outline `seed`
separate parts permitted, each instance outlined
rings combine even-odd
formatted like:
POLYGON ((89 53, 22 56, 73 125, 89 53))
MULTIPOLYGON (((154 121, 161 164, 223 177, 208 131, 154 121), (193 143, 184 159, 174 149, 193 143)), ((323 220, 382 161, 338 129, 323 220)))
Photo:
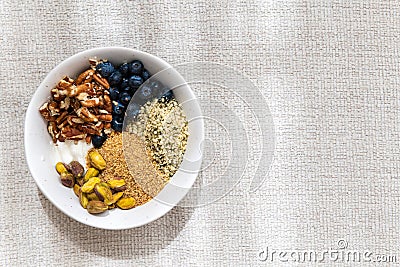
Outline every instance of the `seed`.
POLYGON ((97 169, 93 168, 89 168, 86 173, 83 180, 85 181, 83 182, 87 182, 90 178, 95 177, 97 177, 99 173, 99 171, 97 169))
POLYGON ((126 210, 126 209, 130 209, 134 207, 136 203, 135 199, 131 197, 123 197, 125 198, 120 198, 116 203, 119 208, 126 210))
POLYGON ((86 194, 81 191, 79 193, 79 201, 82 207, 86 209, 89 202, 89 201, 86 194))
POLYGON ((92 200, 93 201, 89 201, 86 208, 87 208, 88 212, 92 214, 98 214, 106 211, 107 209, 108 211, 108 207, 104 202, 100 201, 92 200))
POLYGON ((108 180, 107 183, 110 187, 112 189, 117 192, 119 192, 125 190, 126 188, 125 184, 126 184, 124 179, 115 179, 111 180, 108 180))
POLYGON ((80 186, 77 184, 75 184, 73 188, 73 190, 76 196, 79 197, 80 193, 80 186))
POLYGON ((106 167, 106 163, 104 159, 97 150, 91 150, 88 155, 89 155, 90 162, 93 167, 99 170, 104 170, 106 167))
POLYGON ((111 205, 115 203, 122 197, 124 193, 122 192, 118 192, 112 195, 112 199, 109 205, 111 205))
POLYGON ((61 182, 64 186, 72 188, 74 185, 75 181, 74 177, 71 173, 67 172, 62 172, 60 176, 61 182))
POLYGON ((96 177, 94 177, 90 178, 81 188, 81 191, 85 193, 89 193, 92 192, 96 184, 101 182, 100 178, 96 177))
POLYGON ((65 167, 64 163, 60 162, 59 161, 56 165, 56 171, 59 172, 57 173, 61 175, 61 173, 68 172, 67 168, 65 167))
POLYGON ((99 183, 95 185, 94 190, 95 194, 96 194, 100 201, 104 201, 105 203, 105 204, 109 205, 112 200, 112 193, 107 184, 103 183, 99 183))
POLYGON ((92 193, 88 193, 87 196, 89 200, 100 200, 96 194, 95 192, 90 192, 92 193))
POLYGON ((83 176, 84 170, 83 166, 77 161, 71 161, 69 165, 71 173, 73 174, 75 178, 81 178, 83 176))

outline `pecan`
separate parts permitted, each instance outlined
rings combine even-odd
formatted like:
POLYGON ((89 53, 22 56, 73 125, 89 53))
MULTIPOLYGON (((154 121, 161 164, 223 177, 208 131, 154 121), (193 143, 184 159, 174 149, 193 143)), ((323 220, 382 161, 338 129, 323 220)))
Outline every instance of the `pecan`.
POLYGON ((75 139, 79 138, 81 139, 85 138, 86 135, 82 132, 76 128, 74 128, 70 126, 65 126, 61 131, 61 136, 63 136, 67 139, 75 139))
POLYGON ((66 94, 61 94, 59 89, 57 88, 53 88, 51 91, 51 93, 53 100, 58 102, 64 100, 66 96, 66 94))
POLYGON ((50 112, 48 108, 48 102, 44 103, 39 109, 39 111, 43 117, 46 121, 53 121, 56 119, 50 115, 50 112))
POLYGON ((58 103, 54 101, 50 101, 48 104, 48 109, 50 113, 50 116, 55 116, 60 115, 60 109, 58 103))
POLYGON ((110 87, 108 81, 104 78, 100 77, 100 75, 96 74, 94 75, 93 76, 93 77, 95 81, 106 89, 110 89, 108 88, 110 87))
POLYGON ((74 97, 80 94, 81 93, 83 93, 90 89, 92 86, 92 84, 90 83, 83 83, 85 84, 76 85, 78 86, 72 85, 70 86, 68 92, 68 96, 70 97, 74 97))
POLYGON ((76 109, 76 114, 85 121, 88 122, 97 122, 98 120, 98 118, 93 114, 89 111, 87 107, 82 107, 77 110, 76 109))
POLYGON ((66 112, 65 110, 56 120, 57 125, 58 125, 65 120, 68 114, 67 110, 66 112))
POLYGON ((60 109, 64 109, 67 110, 70 106, 70 99, 69 97, 65 97, 65 99, 64 100, 60 102, 60 109))
POLYGON ((70 78, 67 76, 66 76, 57 84, 56 88, 60 89, 59 93, 65 94, 73 84, 74 80, 70 78))
POLYGON ((103 108, 108 112, 111 113, 112 111, 112 103, 111 99, 109 95, 106 94, 103 96, 104 102, 103 108))
POLYGON ((94 71, 93 69, 89 69, 82 73, 81 73, 75 81, 76 84, 79 85, 85 83, 90 83, 92 81, 92 77, 94 73, 94 71))
POLYGON ((96 107, 101 105, 101 103, 100 98, 92 98, 90 99, 85 100, 81 101, 80 100, 80 104, 84 107, 96 107))
POLYGON ((109 122, 105 122, 104 125, 104 129, 110 129, 111 127, 111 123, 109 122))
POLYGON ((58 142, 57 141, 57 137, 56 136, 59 132, 57 128, 56 122, 52 121, 48 123, 48 131, 51 136, 54 143, 58 142))
POLYGON ((100 131, 94 126, 90 124, 86 124, 88 125, 80 125, 81 131, 84 133, 92 135, 99 135, 101 133, 101 129, 100 131))
POLYGON ((102 114, 97 116, 98 120, 103 121, 109 122, 112 121, 112 115, 110 114, 102 114))
POLYGON ((80 118, 78 117, 73 115, 69 115, 68 117, 67 115, 67 120, 65 120, 69 123, 67 124, 73 125, 78 124, 82 124, 85 122, 80 118))

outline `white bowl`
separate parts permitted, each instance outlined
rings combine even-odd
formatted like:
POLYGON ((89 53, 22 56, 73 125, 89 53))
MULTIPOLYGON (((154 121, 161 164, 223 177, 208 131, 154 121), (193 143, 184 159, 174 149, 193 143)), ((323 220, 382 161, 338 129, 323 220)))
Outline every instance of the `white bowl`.
MULTIPOLYGON (((64 187, 60 182, 59 177, 55 170, 55 163, 63 157, 56 151, 46 128, 47 124, 38 111, 39 107, 49 99, 51 89, 66 75, 74 77, 89 67, 88 59, 95 57, 102 59, 106 59, 115 64, 119 64, 137 59, 142 61, 151 74, 159 73, 160 71, 167 70, 160 81, 171 87, 177 84, 181 84, 183 80, 182 76, 178 73, 167 63, 158 57, 136 50, 118 47, 108 47, 104 48, 97 48, 85 51, 72 56, 59 64, 48 74, 33 96, 26 113, 25 126, 25 150, 27 162, 31 173, 40 190, 57 208, 70 217, 80 222, 94 227, 106 229, 126 229, 141 226, 157 219, 165 214, 175 206, 185 195, 189 191, 197 176, 201 165, 201 144, 204 139, 204 123, 201 117, 201 109, 193 92, 187 84, 180 86, 179 90, 173 90, 177 101, 183 104, 183 109, 189 121, 189 138, 183 164, 190 164, 189 171, 178 170, 158 196, 145 204, 130 210, 113 209, 101 215, 92 215, 80 206, 78 199, 71 188, 64 187)), ((79 149, 88 149, 84 147, 79 149)))

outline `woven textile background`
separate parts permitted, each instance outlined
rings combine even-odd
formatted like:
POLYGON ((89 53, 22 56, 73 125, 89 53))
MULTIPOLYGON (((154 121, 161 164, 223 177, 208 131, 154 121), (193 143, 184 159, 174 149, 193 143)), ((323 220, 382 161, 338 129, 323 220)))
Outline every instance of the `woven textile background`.
MULTIPOLYGON (((234 264, 238 266, 294 266, 294 262, 285 263, 278 260, 261 262, 258 257, 261 248, 279 251, 322 251, 335 247, 341 239, 350 250, 397 256, 399 264, 400 204, 400 137, 399 121, 400 109, 400 3, 396 1, 355 0, 351 1, 283 1, 271 0, 243 1, 228 0, 187 2, 181 1, 21 1, 1 0, 0 5, 0 70, 1 96, 0 239, 0 266, 209 266, 234 264), (139 49, 161 57, 173 65, 189 61, 212 61, 233 67, 251 79, 264 94, 274 119, 276 140, 275 157, 266 181, 256 193, 249 193, 246 189, 249 182, 246 178, 228 195, 215 203, 201 208, 176 208, 155 222, 140 228, 121 231, 106 231, 92 228, 71 220, 52 205, 39 191, 27 168, 23 143, 24 114, 31 96, 49 71, 62 60, 84 49, 112 45, 139 49)), ((385 266, 381 263, 363 263, 358 266, 385 266)), ((229 95, 216 91, 216 97, 230 99, 229 95)), ((304 262, 299 266, 309 266, 317 263, 304 262)), ((325 261, 324 266, 332 266, 333 262, 325 261)), ((208 92, 197 90, 200 97, 208 92)), ((356 266, 353 262, 342 265, 356 266)))

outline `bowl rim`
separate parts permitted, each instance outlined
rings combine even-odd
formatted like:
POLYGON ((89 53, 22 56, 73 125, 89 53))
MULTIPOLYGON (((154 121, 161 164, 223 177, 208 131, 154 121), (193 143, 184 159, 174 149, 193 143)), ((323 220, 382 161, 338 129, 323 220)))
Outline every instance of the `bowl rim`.
MULTIPOLYGON (((138 207, 142 207, 152 201, 157 201, 159 206, 161 206, 161 211, 154 216, 146 217, 149 220, 144 220, 143 222, 124 226, 114 227, 109 227, 106 225, 100 225, 91 223, 76 215, 71 214, 61 207, 62 206, 49 195, 45 185, 41 183, 39 178, 36 177, 37 173, 33 172, 31 158, 28 154, 29 140, 30 136, 28 133, 30 128, 27 122, 33 112, 37 111, 37 107, 32 103, 39 93, 49 82, 51 76, 56 74, 58 70, 71 63, 75 60, 84 57, 86 55, 108 53, 115 49, 128 53, 139 54, 157 61, 162 69, 173 69, 180 77, 180 75, 169 63, 158 57, 149 53, 135 49, 117 46, 110 46, 108 47, 98 47, 81 51, 66 58, 56 65, 47 73, 45 77, 36 89, 31 98, 25 114, 24 127, 24 143, 25 157, 29 171, 36 184, 43 195, 58 209, 63 213, 74 220, 89 226, 101 229, 112 230, 121 230, 134 228, 142 226, 152 222, 163 216, 178 204, 190 190, 197 178, 193 179, 189 188, 187 188, 186 192, 176 203, 169 205, 156 200, 154 198, 145 204, 138 207)), ((201 140, 204 140, 204 122, 202 117, 198 120, 201 120, 201 127, 198 129, 201 140)), ((187 83, 186 85, 189 89, 191 95, 198 104, 198 100, 193 91, 187 83)), ((197 176, 200 168, 195 175, 197 176)), ((199 149, 203 149, 201 145, 199 149)))

